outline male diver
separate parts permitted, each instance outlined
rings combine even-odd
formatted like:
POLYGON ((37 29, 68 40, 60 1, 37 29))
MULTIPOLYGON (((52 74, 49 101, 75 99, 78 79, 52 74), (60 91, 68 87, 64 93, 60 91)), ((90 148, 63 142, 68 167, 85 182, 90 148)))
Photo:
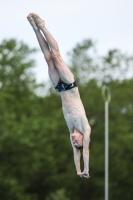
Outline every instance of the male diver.
POLYGON ((72 145, 74 156, 74 161, 77 173, 78 176, 86 178, 89 178, 89 149, 90 137, 91 129, 87 119, 86 115, 80 96, 78 89, 77 83, 72 73, 61 57, 58 45, 56 41, 46 27, 44 22, 38 15, 34 13, 30 13, 27 17, 27 18, 31 25, 35 33, 41 49, 45 59, 48 66, 48 71, 50 79, 56 91, 60 94, 62 102, 62 108, 64 116, 70 133, 70 140, 72 145), (80 162, 80 149, 83 149, 83 155, 84 169, 81 173, 80 162))

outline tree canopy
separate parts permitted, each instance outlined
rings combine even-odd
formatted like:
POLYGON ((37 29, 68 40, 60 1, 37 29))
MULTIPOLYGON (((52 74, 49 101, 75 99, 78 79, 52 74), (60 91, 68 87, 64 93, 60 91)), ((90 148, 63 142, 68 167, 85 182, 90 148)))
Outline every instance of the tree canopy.
POLYGON ((96 48, 92 40, 85 40, 75 46, 69 54, 69 65, 78 81, 80 93, 86 112, 87 117, 92 128, 90 151, 91 155, 90 160, 90 179, 80 179, 76 174, 73 158, 73 154, 69 139, 69 133, 62 112, 61 105, 61 101, 58 94, 50 88, 47 95, 43 96, 38 96, 34 90, 40 86, 36 82, 31 70, 35 66, 35 62, 30 56, 37 51, 30 48, 22 42, 12 39, 10 40, 3 40, 0 45, 0 199, 3 200, 57 200, 70 200, 68 199, 79 200, 96 199, 103 200, 104 196, 104 103, 101 93, 101 87, 103 83, 110 87, 112 96, 109 108, 110 109, 109 120, 109 191, 110 199, 115 200, 119 199, 124 200, 132 200, 133 195, 132 186, 132 168, 133 150, 132 146, 133 138, 133 96, 132 87, 133 83, 132 64, 132 56, 123 53, 119 50, 111 50, 103 57, 98 56, 96 52, 96 48))

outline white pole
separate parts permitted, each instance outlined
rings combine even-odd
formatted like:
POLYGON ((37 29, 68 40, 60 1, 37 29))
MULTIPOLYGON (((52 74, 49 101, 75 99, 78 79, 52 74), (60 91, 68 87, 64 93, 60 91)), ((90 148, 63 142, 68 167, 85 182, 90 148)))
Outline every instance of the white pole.
POLYGON ((109 109, 108 108, 108 101, 105 101, 105 200, 108 200, 109 195, 108 192, 109 194, 108 189, 109 175, 108 171, 109 173, 109 148, 108 143, 109 145, 108 132, 108 124, 109 126, 108 121, 109 123, 108 116, 109 111, 108 113, 109 109))
POLYGON ((111 94, 109 88, 107 86, 103 86, 102 88, 102 92, 103 98, 105 102, 105 200, 108 200, 109 198, 109 103, 111 99, 111 94))

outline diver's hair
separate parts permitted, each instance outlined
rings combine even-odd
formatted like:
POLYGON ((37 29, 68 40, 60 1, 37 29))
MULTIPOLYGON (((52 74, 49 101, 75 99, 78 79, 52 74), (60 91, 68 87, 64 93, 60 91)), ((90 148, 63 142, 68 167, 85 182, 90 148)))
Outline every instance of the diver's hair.
POLYGON ((83 150, 83 145, 75 148, 78 148, 76 149, 83 150))

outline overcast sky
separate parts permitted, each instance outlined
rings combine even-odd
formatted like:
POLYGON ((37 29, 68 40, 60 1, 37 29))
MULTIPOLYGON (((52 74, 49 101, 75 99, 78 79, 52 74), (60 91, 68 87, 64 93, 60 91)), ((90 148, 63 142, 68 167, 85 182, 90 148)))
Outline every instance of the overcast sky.
MULTIPOLYGON (((45 21, 47 27, 50 31, 57 41, 59 45, 61 53, 65 61, 67 62, 67 58, 66 54, 74 47, 76 43, 81 41, 86 38, 93 39, 91 40, 97 41, 97 47, 99 55, 104 55, 109 49, 116 48, 120 49, 124 52, 133 53, 133 0, 0 0, 0 12, 1 16, 0 25, 0 35, 1 40, 4 39, 15 38, 19 40, 22 40, 26 43, 31 47, 35 47, 39 48, 36 38, 26 18, 29 12, 34 12, 40 15, 45 21)), ((40 51, 34 58, 35 58, 37 62, 37 66, 35 69, 37 81, 47 80, 48 78, 45 61, 40 51)))

